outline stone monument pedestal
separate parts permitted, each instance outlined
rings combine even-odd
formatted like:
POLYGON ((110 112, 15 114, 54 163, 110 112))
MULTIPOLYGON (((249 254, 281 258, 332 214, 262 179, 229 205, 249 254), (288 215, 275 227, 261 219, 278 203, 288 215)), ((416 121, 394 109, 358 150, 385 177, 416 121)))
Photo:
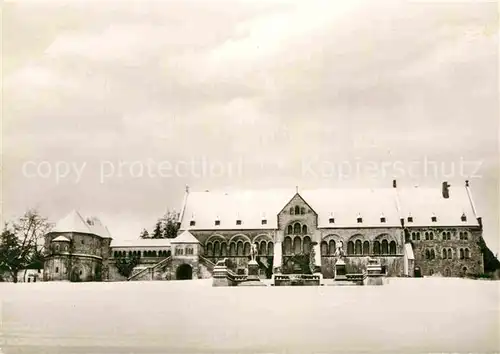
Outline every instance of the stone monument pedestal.
POLYGON ((258 261, 252 260, 248 262, 248 273, 246 281, 243 282, 238 285, 241 286, 267 286, 260 280, 259 273, 259 266, 257 262, 258 261))
POLYGON ((347 280, 346 273, 346 267, 345 262, 341 259, 340 259, 336 262, 335 267, 335 280, 338 281, 343 280, 347 280))
POLYGON ((369 259, 368 264, 366 270, 366 279, 365 281, 366 285, 383 285, 383 277, 385 276, 382 272, 382 268, 379 262, 375 259, 369 259))

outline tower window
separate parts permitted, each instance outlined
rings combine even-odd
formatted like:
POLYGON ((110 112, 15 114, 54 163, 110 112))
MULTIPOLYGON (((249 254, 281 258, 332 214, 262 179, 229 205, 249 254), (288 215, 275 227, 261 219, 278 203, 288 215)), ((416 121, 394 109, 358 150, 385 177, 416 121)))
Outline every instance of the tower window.
POLYGON ((195 226, 196 222, 193 220, 190 221, 190 226, 195 226))

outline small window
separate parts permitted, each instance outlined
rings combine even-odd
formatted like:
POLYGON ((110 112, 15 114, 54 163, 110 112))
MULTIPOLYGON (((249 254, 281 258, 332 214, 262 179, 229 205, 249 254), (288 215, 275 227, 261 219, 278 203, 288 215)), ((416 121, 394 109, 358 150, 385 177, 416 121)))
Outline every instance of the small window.
POLYGON ((381 217, 380 220, 381 223, 385 223, 386 222, 386 218, 385 217, 381 217))
POLYGON ((56 267, 55 269, 55 273, 59 273, 59 267, 56 267))
POLYGON ((241 223, 241 220, 236 220, 236 225, 241 225, 242 221, 241 223))
POLYGON ((329 223, 331 224, 335 223, 335 219, 333 218, 329 218, 329 223))
POLYGON ((292 206, 290 209, 290 214, 293 215, 294 215, 294 209, 292 206))
POLYGON ((264 219, 261 221, 262 225, 266 225, 267 224, 267 220, 265 219, 264 219))
POLYGON ((462 214, 461 219, 462 222, 466 222, 467 220, 467 218, 465 214, 462 214))
POLYGON ((432 216, 431 219, 432 222, 437 222, 437 217, 436 216, 432 216))
POLYGON ((305 213, 305 208, 303 207, 302 206, 300 212, 301 210, 301 215, 304 215, 305 213))
POLYGON ((432 269, 429 270, 429 274, 431 277, 434 273, 434 270, 432 269))
POLYGON ((357 223, 362 223, 362 217, 358 217, 357 219, 357 223))
POLYGON ((193 220, 190 221, 190 226, 195 226, 196 222, 193 220))
POLYGON ((298 215, 300 214, 300 207, 299 206, 295 206, 295 214, 298 215))
POLYGON ((215 226, 219 226, 220 224, 220 220, 216 220, 215 222, 215 226))
POLYGON ((83 238, 81 241, 81 244, 84 244, 85 243, 83 238))
POLYGON ((413 222, 413 217, 412 216, 408 216, 407 221, 409 222, 413 222))

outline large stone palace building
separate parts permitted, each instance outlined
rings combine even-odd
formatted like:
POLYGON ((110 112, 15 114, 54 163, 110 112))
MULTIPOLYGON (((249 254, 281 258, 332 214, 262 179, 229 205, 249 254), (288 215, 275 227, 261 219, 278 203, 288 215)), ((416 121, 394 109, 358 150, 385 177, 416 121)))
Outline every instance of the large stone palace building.
POLYGON ((347 272, 360 273, 365 269, 369 257, 378 258, 387 276, 424 276, 437 275, 458 277, 483 273, 483 258, 478 242, 482 234, 482 222, 476 211, 468 182, 463 186, 451 188, 445 181, 440 188, 398 187, 394 180, 392 188, 372 189, 339 189, 242 191, 230 193, 209 191, 192 192, 187 187, 179 219, 180 227, 178 236, 174 239, 140 239, 126 243, 113 241, 107 229, 95 218, 84 219, 78 212, 73 212, 58 223, 53 231, 46 235, 46 245, 49 252, 44 271, 44 280, 107 281, 126 279, 117 272, 116 263, 118 259, 134 256, 141 259, 129 279, 152 279, 156 280, 202 278, 210 277, 215 263, 223 258, 235 274, 245 274, 252 244, 257 244, 258 260, 262 277, 269 277, 273 274, 307 273, 309 258, 312 251, 315 265, 325 278, 335 277, 335 252, 339 247, 344 250, 347 272))

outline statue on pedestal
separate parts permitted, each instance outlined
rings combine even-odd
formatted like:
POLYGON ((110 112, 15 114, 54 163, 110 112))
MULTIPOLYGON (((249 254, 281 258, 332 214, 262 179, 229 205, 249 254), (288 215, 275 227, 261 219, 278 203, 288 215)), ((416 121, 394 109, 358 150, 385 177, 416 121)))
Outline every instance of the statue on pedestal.
POLYGON ((336 246, 335 257, 338 257, 339 260, 345 257, 345 255, 343 247, 343 242, 341 241, 339 241, 339 243, 337 247, 336 246))
POLYGON ((250 252, 251 260, 255 262, 256 261, 256 257, 258 252, 257 247, 256 243, 252 244, 250 252))

